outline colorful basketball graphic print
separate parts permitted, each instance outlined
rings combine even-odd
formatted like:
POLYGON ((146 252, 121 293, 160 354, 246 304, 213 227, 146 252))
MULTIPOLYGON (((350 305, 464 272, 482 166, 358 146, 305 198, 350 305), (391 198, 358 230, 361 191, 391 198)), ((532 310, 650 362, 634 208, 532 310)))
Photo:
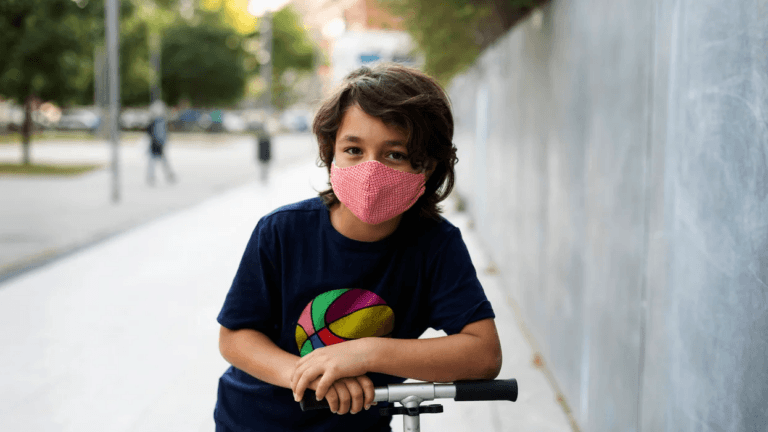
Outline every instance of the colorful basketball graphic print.
POLYGON ((296 330, 296 340, 300 354, 303 357, 315 349, 353 339, 365 337, 382 337, 389 336, 394 328, 394 314, 392 310, 381 297, 374 293, 363 289, 337 289, 319 295, 307 305, 300 316, 296 330))

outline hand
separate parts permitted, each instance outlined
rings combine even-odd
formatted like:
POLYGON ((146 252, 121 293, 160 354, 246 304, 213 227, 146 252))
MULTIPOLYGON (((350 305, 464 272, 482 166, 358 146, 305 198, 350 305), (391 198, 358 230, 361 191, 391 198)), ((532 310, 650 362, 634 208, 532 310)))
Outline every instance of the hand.
MULTIPOLYGON (((373 382, 365 375, 343 378, 334 382, 329 388, 325 396, 332 412, 341 415, 348 413, 356 414, 363 409, 368 410, 371 405, 375 405, 374 398, 375 394, 373 382)), ((319 379, 310 384, 308 388, 314 389, 319 381, 319 379)))
POLYGON ((343 378, 349 378, 361 376, 367 372, 368 359, 372 348, 367 338, 363 338, 332 345, 317 349, 300 359, 296 366, 291 381, 291 387, 297 401, 302 399, 305 389, 318 378, 315 390, 319 400, 323 399, 333 383, 343 378))

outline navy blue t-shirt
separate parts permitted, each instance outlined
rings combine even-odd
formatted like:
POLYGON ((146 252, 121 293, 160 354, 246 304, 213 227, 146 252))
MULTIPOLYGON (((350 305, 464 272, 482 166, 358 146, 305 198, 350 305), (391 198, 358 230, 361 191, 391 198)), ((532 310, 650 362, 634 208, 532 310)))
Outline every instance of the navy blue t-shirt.
MULTIPOLYGON (((384 337, 416 339, 429 327, 451 334, 459 333, 466 324, 495 316, 476 275, 475 270, 458 228, 443 218, 432 220, 419 217, 413 212, 406 212, 395 233, 377 242, 361 242, 344 237, 331 225, 328 207, 317 197, 279 208, 262 218, 254 230, 218 318, 220 324, 229 329, 254 329, 266 334, 283 350, 296 355, 303 355, 327 345, 361 337, 384 337)), ((356 414, 336 415, 327 410, 302 412, 290 390, 263 382, 234 367, 230 367, 220 379, 215 414, 216 422, 236 431, 286 431, 377 430, 375 425, 388 424, 388 419, 380 417, 376 406, 356 414)), ((370 377, 375 386, 404 382, 403 378, 371 373, 370 377)))

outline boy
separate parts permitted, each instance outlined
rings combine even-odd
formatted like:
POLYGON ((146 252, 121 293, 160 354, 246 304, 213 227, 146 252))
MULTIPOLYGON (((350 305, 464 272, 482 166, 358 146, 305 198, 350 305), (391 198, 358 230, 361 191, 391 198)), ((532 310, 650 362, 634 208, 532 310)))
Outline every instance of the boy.
POLYGON ((373 400, 373 387, 412 379, 441 382, 496 378, 501 366, 501 351, 491 306, 484 294, 458 229, 440 216, 438 204, 453 190, 456 150, 452 143, 453 122, 447 95, 433 79, 416 70, 395 64, 382 64, 372 68, 362 67, 348 76, 336 93, 324 102, 314 119, 313 130, 318 140, 321 161, 328 169, 331 187, 317 197, 277 209, 258 222, 220 314, 220 352, 232 365, 220 380, 215 417, 218 431, 389 431, 390 417, 369 409, 373 400), (301 412, 298 402, 307 388, 315 390, 318 398, 327 398, 332 411, 301 412), (417 338, 429 327, 445 331, 449 336, 423 340, 417 338))

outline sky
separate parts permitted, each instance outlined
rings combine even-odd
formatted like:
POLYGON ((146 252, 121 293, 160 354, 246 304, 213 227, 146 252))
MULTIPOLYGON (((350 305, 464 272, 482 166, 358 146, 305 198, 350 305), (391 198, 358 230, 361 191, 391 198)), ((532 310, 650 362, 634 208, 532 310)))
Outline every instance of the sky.
POLYGON ((263 15, 265 12, 270 11, 274 12, 280 9, 290 1, 288 0, 249 0, 248 12, 257 17, 263 15))

